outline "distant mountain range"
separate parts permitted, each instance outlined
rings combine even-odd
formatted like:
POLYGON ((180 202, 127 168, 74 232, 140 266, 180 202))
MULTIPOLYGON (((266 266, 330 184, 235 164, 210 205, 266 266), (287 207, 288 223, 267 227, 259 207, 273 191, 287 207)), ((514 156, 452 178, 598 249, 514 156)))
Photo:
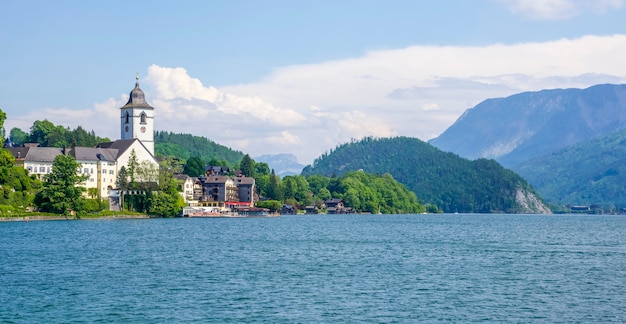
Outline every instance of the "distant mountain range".
POLYGON ((298 175, 302 170, 305 166, 299 163, 295 155, 291 154, 287 154, 283 153, 283 154, 266 155, 262 155, 254 158, 255 162, 263 162, 267 163, 270 169, 274 169, 275 173, 282 177, 290 175, 298 175))
POLYGON ((448 130, 429 142, 444 151, 453 152, 467 158, 492 158, 521 175, 549 202, 557 204, 586 205, 597 204, 626 206, 626 147, 626 85, 613 85, 603 84, 584 89, 561 89, 522 93, 505 98, 489 99, 468 110, 448 130))
POLYGON ((492 158, 509 167, 538 156, 552 153, 574 144, 626 128, 626 85, 611 85, 605 84, 583 89, 560 89, 521 93, 505 98, 489 99, 468 110, 450 127, 438 137, 430 141, 431 144, 445 151, 453 152, 470 159, 481 158, 492 158))
POLYGON ((435 204, 445 212, 482 213, 498 212, 515 213, 549 213, 550 211, 537 196, 529 184, 521 177, 492 160, 480 159, 473 161, 462 158, 455 154, 444 152, 418 139, 405 137, 379 139, 369 138, 340 145, 329 153, 323 155, 302 171, 303 176, 318 174, 331 177, 338 176, 350 171, 362 170, 369 173, 380 174, 388 173, 416 194, 421 203, 435 204))

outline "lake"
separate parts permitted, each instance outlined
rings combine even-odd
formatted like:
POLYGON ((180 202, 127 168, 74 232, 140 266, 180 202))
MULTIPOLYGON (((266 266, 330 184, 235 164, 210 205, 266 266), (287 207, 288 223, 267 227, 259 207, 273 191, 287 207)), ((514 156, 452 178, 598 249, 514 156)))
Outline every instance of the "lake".
POLYGON ((216 219, 203 218, 8 222, 0 223, 0 323, 61 322, 127 322, 150 323, 195 322, 335 323, 342 322, 626 322, 626 216, 551 215, 340 215, 286 216, 278 218, 216 219))

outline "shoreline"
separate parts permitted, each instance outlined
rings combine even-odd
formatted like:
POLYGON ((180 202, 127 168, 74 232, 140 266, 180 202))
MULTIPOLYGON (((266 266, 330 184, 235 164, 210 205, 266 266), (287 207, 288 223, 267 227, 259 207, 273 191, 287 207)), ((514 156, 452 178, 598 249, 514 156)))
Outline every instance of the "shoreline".
POLYGON ((46 221, 69 220, 87 220, 110 219, 144 219, 151 218, 147 215, 113 215, 111 216, 91 217, 77 218, 74 216, 27 216, 5 217, 0 217, 0 222, 18 222, 41 221, 46 221))

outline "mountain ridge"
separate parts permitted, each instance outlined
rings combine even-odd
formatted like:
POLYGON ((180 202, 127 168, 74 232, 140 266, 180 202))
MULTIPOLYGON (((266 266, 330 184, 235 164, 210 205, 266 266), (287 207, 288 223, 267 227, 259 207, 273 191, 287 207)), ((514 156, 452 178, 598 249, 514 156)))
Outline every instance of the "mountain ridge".
POLYGON ((444 151, 453 152, 470 159, 483 158, 492 158, 508 167, 532 158, 557 151, 573 144, 612 132, 626 128, 626 85, 603 84, 581 89, 550 89, 532 92, 525 92, 502 98, 488 99, 465 111, 458 120, 439 136, 428 142, 444 151))

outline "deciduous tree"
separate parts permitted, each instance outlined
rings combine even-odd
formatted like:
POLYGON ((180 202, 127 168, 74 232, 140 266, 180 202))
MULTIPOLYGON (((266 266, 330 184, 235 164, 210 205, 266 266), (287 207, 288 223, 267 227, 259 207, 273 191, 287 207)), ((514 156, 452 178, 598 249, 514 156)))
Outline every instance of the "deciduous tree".
POLYGON ((75 161, 73 157, 68 155, 58 155, 54 160, 51 172, 44 177, 43 189, 36 198, 35 202, 40 209, 51 212, 66 215, 73 211, 78 212, 82 211, 83 201, 82 193, 86 190, 80 184, 88 178, 86 175, 80 175, 76 172, 82 165, 75 161))

